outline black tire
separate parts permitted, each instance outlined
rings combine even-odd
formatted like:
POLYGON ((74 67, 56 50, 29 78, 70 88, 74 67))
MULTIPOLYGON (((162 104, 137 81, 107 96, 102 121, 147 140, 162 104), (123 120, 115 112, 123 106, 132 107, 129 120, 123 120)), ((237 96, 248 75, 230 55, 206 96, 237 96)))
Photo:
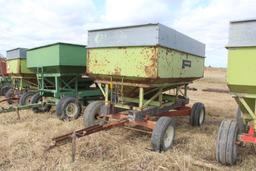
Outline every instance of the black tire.
POLYGON ((12 88, 9 86, 3 86, 0 91, 0 95, 3 96, 5 96, 6 92, 10 89, 12 88))
POLYGON ((13 100, 10 98, 12 98, 16 95, 13 93, 15 93, 14 89, 10 88, 12 89, 10 89, 6 92, 5 96, 8 100, 7 99, 8 104, 13 104, 13 100))
POLYGON ((21 96, 19 100, 19 105, 23 105, 21 106, 31 104, 31 100, 32 96, 36 93, 32 92, 24 92, 21 96))
POLYGON ((205 109, 205 108, 204 104, 200 103, 197 103, 193 104, 190 117, 190 123, 192 126, 199 127, 204 123, 206 114, 205 109))
POLYGON ((243 114, 239 107, 238 108, 236 114, 236 119, 238 126, 239 130, 239 134, 244 133, 246 129, 246 127, 243 120, 243 114))
MULTIPOLYGON (((35 113, 40 113, 49 112, 51 108, 51 105, 47 104, 43 105, 45 106, 37 107, 32 107, 32 111, 35 113)), ((43 100, 42 96, 38 93, 34 94, 31 98, 31 104, 35 104, 38 103, 43 100)))
POLYGON ((218 162, 224 165, 232 165, 236 164, 238 154, 237 150, 238 146, 236 143, 238 135, 238 125, 236 121, 234 120, 223 120, 219 128, 216 146, 216 158, 218 162))
POLYGON ((63 100, 69 96, 65 96, 63 97, 59 100, 59 101, 56 106, 56 114, 58 117, 61 116, 62 106, 63 100))
POLYGON ((151 138, 151 142, 153 150, 159 152, 168 150, 172 146, 175 136, 175 121, 173 118, 169 117, 160 117, 156 123, 156 125, 154 129, 153 130, 151 138))
POLYGON ((78 118, 80 116, 82 108, 80 102, 74 97, 65 97, 64 99, 60 101, 61 103, 58 108, 55 109, 58 110, 59 115, 56 115, 62 120, 74 120, 78 118))
POLYGON ((100 101, 95 101, 91 103, 86 107, 86 108, 84 112, 83 117, 85 127, 89 127, 97 124, 102 124, 101 122, 97 122, 101 120, 97 120, 97 118, 96 117, 100 115, 101 108, 104 104, 104 102, 100 101))

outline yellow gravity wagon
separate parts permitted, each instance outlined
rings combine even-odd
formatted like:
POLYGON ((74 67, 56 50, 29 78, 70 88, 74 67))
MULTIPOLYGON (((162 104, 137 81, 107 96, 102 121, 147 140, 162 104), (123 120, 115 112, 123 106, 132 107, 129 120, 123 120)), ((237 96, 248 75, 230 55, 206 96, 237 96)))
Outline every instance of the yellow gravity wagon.
POLYGON ((256 81, 255 77, 256 69, 256 18, 251 20, 233 21, 230 24, 229 37, 229 41, 227 46, 228 52, 227 84, 233 97, 238 105, 238 109, 236 115, 236 119, 227 119, 223 120, 219 128, 216 146, 216 157, 217 161, 223 164, 228 165, 232 165, 237 163, 238 157, 238 151, 239 146, 243 146, 247 144, 256 144, 256 81))
MULTIPOLYGON (((204 70, 205 50, 205 45, 177 31, 160 24, 146 24, 133 26, 92 30, 88 31, 87 62, 87 73, 97 84, 101 90, 105 100, 103 101, 96 101, 89 104, 84 113, 84 124, 86 128, 77 132, 77 136, 79 137, 103 130, 118 126, 124 126, 141 131, 145 131, 152 134, 151 139, 153 151, 165 151, 171 147, 173 143, 175 132, 175 121, 174 116, 190 116, 190 123, 194 126, 201 126, 205 118, 205 106, 201 103, 195 103, 192 108, 188 107, 189 99, 187 95, 187 90, 188 84, 197 79, 203 77, 204 70), (87 132, 84 134, 79 134, 83 132, 87 132)), ((53 139, 57 142, 62 141, 64 137, 53 139)))
POLYGON ((25 48, 15 48, 17 49, 8 50, 7 53, 7 74, 11 77, 12 83, 9 87, 7 92, 5 94, 6 98, 7 98, 9 103, 13 102, 12 98, 14 99, 18 99, 22 93, 29 91, 33 91, 37 89, 37 83, 36 74, 31 71, 33 70, 28 69, 27 66, 27 62, 26 58, 27 54, 27 49, 25 48))

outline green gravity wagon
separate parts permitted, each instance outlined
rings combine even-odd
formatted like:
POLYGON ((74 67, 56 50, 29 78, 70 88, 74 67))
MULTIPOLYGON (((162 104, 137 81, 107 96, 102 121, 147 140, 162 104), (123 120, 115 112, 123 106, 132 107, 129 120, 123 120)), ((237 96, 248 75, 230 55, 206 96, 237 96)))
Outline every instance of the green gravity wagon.
MULTIPOLYGON (((94 30, 88 31, 87 62, 87 75, 97 83, 104 96, 104 101, 96 101, 89 104, 84 113, 84 123, 86 128, 77 132, 77 138, 86 135, 102 130, 111 128, 117 126, 127 126, 131 129, 153 133, 151 139, 154 151, 164 151, 171 147, 174 139, 175 131, 175 120, 171 117, 176 116, 190 116, 190 123, 194 126, 201 126, 205 118, 205 109, 202 103, 195 103, 192 108, 186 106, 189 102, 187 94, 188 84, 197 79, 203 77, 204 70, 205 50, 205 45, 177 31, 160 24, 148 24, 142 25, 114 28, 94 30), (79 134, 84 132, 86 134, 79 134)), ((57 144, 63 137, 54 139, 57 144)))
POLYGON ((243 21, 234 21, 230 23, 229 42, 227 46, 228 52, 228 59, 227 80, 228 86, 232 95, 236 101, 238 105, 236 120, 223 120, 220 126, 217 140, 216 153, 216 157, 219 162, 226 165, 231 165, 235 164, 237 160, 238 150, 238 146, 243 144, 252 143, 256 144, 256 136, 255 132, 256 128, 256 79, 255 75, 256 71, 256 20, 245 20, 243 21))
POLYGON ((82 109, 82 105, 86 105, 91 100, 96 100, 102 97, 101 92, 91 79, 84 75, 86 68, 86 48, 84 45, 80 45, 64 43, 56 43, 30 49, 28 50, 27 55, 27 68, 36 73, 38 88, 37 93, 33 93, 29 92, 22 95, 20 99, 20 105, 26 105, 29 98, 34 112, 46 112, 50 110, 51 106, 56 105, 56 110, 57 116, 61 119, 76 119, 80 114, 82 109), (36 104, 41 104, 40 106, 36 106, 36 104))

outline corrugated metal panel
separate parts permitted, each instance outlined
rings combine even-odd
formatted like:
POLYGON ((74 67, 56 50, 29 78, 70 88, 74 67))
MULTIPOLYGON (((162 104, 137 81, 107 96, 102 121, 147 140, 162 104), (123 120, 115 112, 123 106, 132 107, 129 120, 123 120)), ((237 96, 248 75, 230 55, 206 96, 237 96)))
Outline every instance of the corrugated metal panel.
POLYGON ((141 25, 125 27, 113 28, 97 30, 90 30, 88 33, 88 48, 112 47, 117 47, 138 46, 154 46, 158 45, 181 51, 200 56, 205 56, 205 45, 177 31, 160 24, 148 24, 146 25, 141 25))
POLYGON ((229 37, 229 41, 227 47, 239 47, 256 46, 256 20, 245 20, 243 21, 235 21, 230 23, 229 37))
POLYGON ((27 53, 27 49, 23 48, 18 48, 16 49, 8 50, 7 53, 7 59, 24 58, 26 58, 27 53))

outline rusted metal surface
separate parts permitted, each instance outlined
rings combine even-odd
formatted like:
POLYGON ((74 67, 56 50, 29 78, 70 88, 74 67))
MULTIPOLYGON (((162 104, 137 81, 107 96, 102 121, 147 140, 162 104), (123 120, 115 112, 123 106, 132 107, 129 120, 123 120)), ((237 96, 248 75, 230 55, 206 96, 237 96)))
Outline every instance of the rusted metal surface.
POLYGON ((179 116, 189 116, 191 113, 191 108, 186 106, 182 107, 175 108, 175 110, 167 112, 163 112, 158 115, 160 116, 166 116, 170 117, 179 116))
MULTIPOLYGON (((54 145, 51 145, 49 149, 53 148, 53 147, 61 145, 74 141, 74 137, 77 139, 91 134, 116 127, 126 126, 130 126, 134 127, 135 126, 139 126, 153 130, 155 126, 155 120, 151 120, 148 116, 141 120, 129 120, 129 116, 125 113, 115 113, 117 114, 113 114, 105 116, 103 117, 108 121, 109 121, 107 124, 103 125, 96 125, 86 128, 72 132, 59 136, 52 138, 53 144, 54 145), (111 121, 114 119, 116 121, 111 121)), ((185 116, 190 115, 191 111, 190 107, 183 106, 185 107, 179 107, 175 108, 175 111, 165 112, 163 112, 156 115, 160 116, 166 116, 170 117, 177 116, 185 116)))
POLYGON ((157 54, 156 47, 131 47, 127 48, 125 47, 121 48, 117 47, 115 48, 107 49, 88 49, 88 64, 87 71, 90 75, 90 73, 104 75, 118 76, 133 77, 133 79, 137 77, 148 78, 156 78, 157 76, 156 69, 157 71, 157 54))
MULTIPOLYGON (((125 123, 125 126, 141 126, 146 128, 153 129, 155 126, 155 121, 153 121, 149 120, 147 117, 142 120, 129 120, 129 122, 125 123)), ((128 119, 128 115, 126 114, 118 113, 116 114, 110 115, 109 118, 114 119, 120 120, 123 119, 128 119)))
MULTIPOLYGON (((73 143, 71 147, 72 151, 71 158, 72 156, 72 161, 75 161, 76 147, 76 140, 79 138, 95 133, 105 130, 108 130, 115 127, 123 127, 137 131, 141 131, 147 133, 151 133, 151 131, 155 128, 156 122, 156 118, 147 115, 142 119, 131 119, 127 113, 117 113, 113 114, 101 116, 100 116, 96 119, 103 119, 107 122, 103 125, 95 125, 90 127, 75 131, 71 132, 61 136, 55 137, 52 139, 53 143, 48 149, 49 150, 57 146, 63 145, 70 142, 73 143), (147 129, 141 129, 141 127, 145 128, 147 129)), ((168 108, 160 110, 159 109, 160 113, 159 113, 154 116, 166 116, 170 117, 177 116, 185 116, 190 114, 191 112, 191 107, 181 106, 181 107, 177 107, 176 106, 175 111, 167 111, 170 109, 168 108)))
POLYGON ((134 120, 136 121, 131 121, 125 125, 130 126, 139 126, 153 130, 155 128, 155 124, 156 122, 155 121, 147 120, 137 120, 139 121, 134 120))
POLYGON ((146 75, 147 78, 154 77, 155 77, 157 71, 157 67, 158 61, 157 62, 158 56, 158 49, 155 47, 153 47, 149 50, 152 52, 148 53, 147 52, 147 56, 149 59, 149 63, 146 67, 145 65, 145 70, 144 68, 146 75))
POLYGON ((188 55, 181 52, 177 52, 173 50, 169 53, 170 49, 166 49, 161 47, 129 47, 120 49, 119 47, 114 48, 92 49, 88 49, 87 72, 88 75, 95 80, 106 81, 111 81, 121 82, 123 79, 123 83, 136 84, 146 84, 150 85, 154 84, 173 83, 186 82, 190 82, 196 79, 203 77, 204 59, 192 55, 188 55), (189 61, 191 65, 184 65, 184 60, 189 61))
POLYGON ((128 121, 129 120, 122 120, 118 121, 106 124, 107 125, 96 125, 86 128, 72 132, 66 134, 61 136, 55 137, 52 139, 53 143, 53 144, 49 149, 53 148, 53 147, 65 144, 68 142, 72 142, 73 138, 72 137, 76 136, 76 138, 80 138, 97 132, 110 129, 116 127, 124 126, 128 121))
MULTIPOLYGON (((194 79, 193 78, 179 79, 172 79, 172 81, 168 79, 164 79, 159 82, 156 82, 152 79, 143 79, 136 81, 131 80, 127 81, 126 79, 125 83, 120 76, 120 78, 116 78, 115 76, 115 81, 111 80, 111 77, 108 77, 105 81, 104 78, 97 80, 97 79, 98 78, 94 77, 96 80, 95 81, 96 83, 109 84, 121 85, 125 86, 136 87, 150 88, 166 85, 173 85, 177 86, 192 83, 190 82, 194 79), (173 81, 175 82, 172 82, 173 81)), ((93 79, 93 76, 92 77, 93 79)))
POLYGON ((135 97, 137 96, 139 91, 139 87, 145 88, 144 89, 144 91, 147 95, 147 92, 151 92, 157 87, 164 87, 163 90, 164 91, 166 91, 172 88, 179 87, 179 86, 183 86, 189 83, 190 82, 182 82, 166 84, 148 84, 138 83, 122 82, 122 80, 118 81, 111 81, 111 79, 109 80, 96 80, 95 82, 99 84, 105 84, 117 86, 119 87, 123 87, 123 95, 127 97, 135 97))
POLYGON ((11 100, 14 101, 12 100, 18 101, 19 99, 19 97, 17 96, 15 97, 7 98, 0 100, 0 103, 7 102, 11 100))

